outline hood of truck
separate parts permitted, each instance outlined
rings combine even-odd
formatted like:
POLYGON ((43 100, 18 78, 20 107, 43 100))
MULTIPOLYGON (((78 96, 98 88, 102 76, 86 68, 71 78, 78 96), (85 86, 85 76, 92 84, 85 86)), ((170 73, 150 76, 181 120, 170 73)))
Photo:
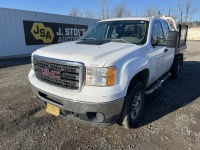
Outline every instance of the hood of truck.
POLYGON ((101 45, 79 44, 77 44, 77 40, 73 42, 69 42, 58 44, 53 45, 41 48, 34 52, 33 55, 37 55, 56 59, 73 61, 77 62, 81 62, 85 64, 85 66, 102 67, 106 64, 105 63, 114 58, 126 53, 130 52, 139 48, 140 46, 132 44, 127 43, 111 42, 106 43, 101 45))

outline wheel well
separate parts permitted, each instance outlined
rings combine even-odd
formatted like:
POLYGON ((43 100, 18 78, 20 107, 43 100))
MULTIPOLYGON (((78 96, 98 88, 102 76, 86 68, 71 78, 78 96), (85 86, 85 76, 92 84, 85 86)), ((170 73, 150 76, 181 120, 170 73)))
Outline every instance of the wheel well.
POLYGON ((146 88, 148 82, 149 76, 149 70, 147 69, 145 69, 135 75, 131 80, 129 84, 129 86, 127 92, 128 93, 129 93, 131 89, 132 89, 135 84, 135 82, 142 82, 146 88))

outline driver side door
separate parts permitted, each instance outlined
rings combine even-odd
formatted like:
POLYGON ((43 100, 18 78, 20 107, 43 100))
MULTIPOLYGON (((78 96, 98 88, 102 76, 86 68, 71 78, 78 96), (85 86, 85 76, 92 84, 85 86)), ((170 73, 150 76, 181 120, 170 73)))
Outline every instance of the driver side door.
POLYGON ((160 21, 159 20, 155 21, 152 27, 152 40, 154 39, 158 39, 157 42, 157 44, 153 44, 152 47, 153 51, 155 51, 156 55, 154 58, 155 66, 154 65, 155 80, 156 80, 166 73, 166 61, 168 48, 167 50, 165 46, 160 46, 165 43, 165 40, 159 40, 159 38, 165 38, 162 26, 160 21))

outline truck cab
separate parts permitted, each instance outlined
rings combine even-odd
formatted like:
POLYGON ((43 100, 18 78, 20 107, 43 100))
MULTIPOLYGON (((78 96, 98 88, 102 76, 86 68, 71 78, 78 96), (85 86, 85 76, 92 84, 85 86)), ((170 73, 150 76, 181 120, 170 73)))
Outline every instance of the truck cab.
POLYGON ((183 59, 183 55, 179 53, 179 49, 178 44, 180 40, 180 32, 176 31, 171 31, 168 21, 165 19, 153 17, 133 17, 129 18, 125 18, 111 19, 98 22, 91 28, 77 41, 62 43, 49 46, 36 50, 32 55, 32 67, 28 77, 33 91, 36 96, 43 104, 47 106, 46 111, 56 116, 62 115, 77 121, 88 123, 92 125, 105 126, 118 122, 127 128, 135 127, 139 123, 145 102, 145 94, 149 94, 156 90, 170 75, 174 77, 178 76, 183 59))

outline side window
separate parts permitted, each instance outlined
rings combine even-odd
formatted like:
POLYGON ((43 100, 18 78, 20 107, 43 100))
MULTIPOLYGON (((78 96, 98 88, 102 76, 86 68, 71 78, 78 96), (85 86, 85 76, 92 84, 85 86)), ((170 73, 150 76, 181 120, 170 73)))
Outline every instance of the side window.
POLYGON ((160 21, 155 21, 152 28, 152 38, 164 38, 164 35, 162 27, 160 21))
POLYGON ((163 21, 163 27, 165 32, 165 36, 167 36, 167 32, 171 30, 170 29, 168 23, 165 21, 163 21))

